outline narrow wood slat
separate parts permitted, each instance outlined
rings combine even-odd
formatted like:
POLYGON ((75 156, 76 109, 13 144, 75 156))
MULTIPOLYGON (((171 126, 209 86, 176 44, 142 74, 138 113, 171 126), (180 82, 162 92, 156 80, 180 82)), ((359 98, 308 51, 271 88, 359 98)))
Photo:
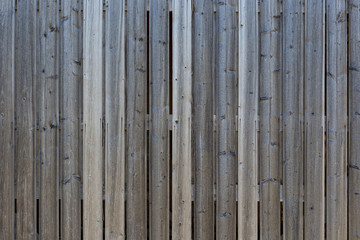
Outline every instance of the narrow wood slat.
POLYGON ((39 39, 39 64, 37 67, 38 76, 37 85, 37 93, 39 101, 39 105, 37 109, 39 113, 39 151, 40 174, 39 229, 39 235, 41 239, 57 239, 59 236, 59 215, 58 177, 59 167, 58 156, 59 120, 58 118, 59 110, 58 106, 59 64, 58 44, 59 40, 59 23, 58 18, 59 8, 57 0, 40 1, 39 10, 39 30, 40 34, 39 39))
POLYGON ((147 239, 147 200, 146 155, 146 130, 147 71, 147 22, 146 1, 142 0, 128 1, 127 24, 127 54, 126 58, 127 86, 126 92, 127 100, 126 112, 127 136, 126 146, 127 150, 126 160, 127 180, 126 227, 127 225, 126 234, 128 239, 147 239))
POLYGON ((172 29, 173 33, 173 55, 172 67, 173 71, 172 76, 173 95, 172 140, 172 234, 172 239, 191 239, 192 234, 191 221, 191 184, 192 148, 191 135, 192 93, 192 37, 192 0, 186 0, 182 1, 173 1, 173 25, 172 29))
POLYGON ((65 240, 80 239, 81 235, 81 202, 80 197, 81 165, 81 132, 80 127, 81 95, 80 95, 82 76, 82 29, 81 0, 72 0, 70 1, 61 1, 60 30, 61 37, 60 62, 61 79, 60 86, 60 101, 61 117, 60 121, 61 131, 60 161, 62 169, 60 182, 61 186, 61 238, 65 240))
POLYGON ((347 239, 347 17, 346 10, 347 0, 330 0, 326 2, 327 18, 327 70, 326 68, 327 76, 327 146, 326 192, 326 238, 331 240, 334 239, 347 239))
POLYGON ((154 240, 169 239, 169 146, 168 118, 169 108, 169 95, 168 91, 169 87, 169 10, 168 12, 169 5, 168 0, 152 0, 150 3, 150 58, 150 135, 149 139, 150 163, 150 219, 150 239, 154 240))
POLYGON ((281 222, 280 211, 280 203, 281 165, 279 160, 281 155, 282 146, 280 132, 280 122, 282 98, 281 39, 281 21, 280 8, 281 2, 276 0, 270 1, 260 1, 260 43, 261 47, 260 52, 260 113, 260 145, 259 150, 260 160, 260 227, 261 239, 280 239, 280 226, 281 222))
POLYGON ((15 154, 17 211, 16 218, 16 239, 36 239, 37 235, 36 224, 36 198, 35 183, 36 179, 35 148, 36 133, 35 120, 35 111, 36 59, 36 0, 18 1, 17 6, 15 33, 15 117, 16 121, 15 128, 15 154))
POLYGON ((349 67, 350 111, 349 115, 350 119, 350 141, 349 182, 349 239, 354 240, 358 239, 360 235, 360 185, 359 187, 360 179, 360 136, 360 108, 359 104, 360 100, 360 29, 360 10, 359 12, 360 4, 360 0, 352 0, 348 2, 349 10, 349 67))
POLYGON ((125 239, 125 144, 125 46, 125 0, 119 1, 108 1, 106 10, 105 49, 105 143, 105 239, 125 239))
POLYGON ((303 26, 302 1, 283 0, 283 7, 283 80, 283 109, 284 153, 283 173, 284 189, 284 239, 303 239, 303 204, 302 200, 303 182, 303 137, 302 130, 303 118, 302 114, 303 110, 303 66, 303 26))
POLYGON ((1 214, 0 221, 0 239, 14 239, 15 234, 14 223, 15 214, 14 193, 14 138, 14 82, 14 40, 15 18, 15 2, 11 0, 0 1, 0 31, 2 35, 0 39, 0 56, 2 56, 0 62, 0 145, 0 210, 1 214))
POLYGON ((102 30, 103 26, 102 15, 102 0, 93 1, 87 0, 84 3, 84 20, 83 24, 84 28, 83 37, 83 108, 83 210, 83 232, 84 239, 102 239, 103 235, 103 211, 102 207, 103 179, 103 162, 102 139, 102 125, 103 121, 102 117, 103 95, 103 63, 102 30))
POLYGON ((325 213, 324 214, 325 204, 325 156, 324 136, 325 92, 325 37, 325 1, 313 0, 306 0, 305 29, 305 172, 305 188, 304 195, 305 209, 304 220, 305 226, 304 239, 324 239, 325 213))
POLYGON ((193 118, 192 122, 193 132, 195 171, 194 223, 194 239, 214 239, 214 198, 213 183, 215 178, 213 173, 214 165, 214 160, 213 121, 214 116, 213 109, 213 48, 213 31, 213 8, 212 1, 204 0, 194 0, 193 7, 193 52, 192 56, 193 62, 193 118))
POLYGON ((236 100, 236 54, 235 50, 236 28, 236 9, 235 0, 217 0, 216 11, 216 68, 216 90, 217 112, 217 179, 217 184, 216 239, 235 239, 236 235, 236 192, 235 188, 236 180, 236 165, 237 163, 235 130, 236 100))
POLYGON ((257 197, 258 193, 257 189, 258 175, 257 171, 258 165, 257 121, 258 111, 258 87, 259 76, 258 34, 258 17, 256 8, 257 2, 253 0, 237 1, 239 4, 239 60, 238 64, 239 70, 239 81, 238 86, 239 90, 238 101, 238 109, 239 113, 238 122, 239 129, 238 138, 238 228, 238 235, 239 239, 258 239, 258 210, 257 197))

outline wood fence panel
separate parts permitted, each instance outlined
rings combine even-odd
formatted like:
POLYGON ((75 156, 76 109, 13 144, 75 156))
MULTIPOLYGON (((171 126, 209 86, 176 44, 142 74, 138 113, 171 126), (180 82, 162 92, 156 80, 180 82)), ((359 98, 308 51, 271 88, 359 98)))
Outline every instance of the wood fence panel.
POLYGON ((15 2, 12 0, 0 1, 0 31, 2 35, 0 39, 0 55, 2 56, 0 62, 0 145, 0 211, 2 216, 0 218, 0 239, 13 239, 15 235, 14 223, 15 219, 14 187, 14 41, 15 19, 15 2))
POLYGON ((39 233, 40 239, 55 239, 59 237, 59 200, 58 190, 59 184, 58 140, 59 136, 59 113, 58 102, 59 94, 58 90, 59 82, 59 56, 58 52, 59 32, 59 8, 57 0, 49 0, 45 1, 40 1, 39 8, 39 52, 39 64, 37 67, 37 95, 39 100, 37 108, 39 113, 39 117, 38 121, 39 127, 39 150, 38 157, 40 170, 39 223, 39 233))
POLYGON ((281 150, 280 121, 282 98, 282 88, 281 47, 281 27, 280 8, 281 2, 277 0, 271 1, 260 1, 260 43, 261 47, 260 52, 260 107, 260 143, 259 150, 260 160, 260 219, 261 239, 280 239, 280 203, 281 165, 279 160, 281 150))
POLYGON ((127 105, 126 116, 127 136, 126 147, 127 151, 126 156, 127 182, 126 229, 128 239, 147 239, 147 195, 146 140, 147 87, 147 45, 148 41, 147 34, 147 16, 146 1, 140 0, 128 2, 127 23, 127 52, 126 56, 127 75, 126 82, 127 86, 126 91, 126 101, 127 105))
POLYGON ((349 173, 349 207, 348 205, 349 213, 349 239, 352 240, 359 238, 360 234, 360 185, 359 187, 360 179, 360 130, 360 108, 359 104, 360 100, 360 29, 360 13, 359 9, 360 5, 360 0, 352 0, 348 2, 349 10, 349 81, 350 97, 349 101, 350 109, 349 114, 350 122, 349 131, 350 129, 349 142, 350 146, 349 173))
POLYGON ((307 0, 305 4, 305 49, 305 117, 305 152, 305 160, 304 164, 305 174, 304 207, 305 208, 304 219, 304 235, 305 239, 324 239, 325 215, 325 158, 324 131, 325 97, 325 1, 313 0, 307 0))
POLYGON ((83 210, 83 223, 84 239, 101 239, 103 236, 103 179, 103 148, 102 143, 103 131, 102 127, 103 123, 103 113, 102 109, 103 105, 103 47, 102 43, 103 15, 103 5, 101 0, 93 1, 87 0, 84 2, 83 43, 83 141, 83 210))
POLYGON ((283 3, 283 14, 284 18, 283 23, 283 119, 284 141, 284 162, 283 166, 284 170, 283 174, 284 188, 283 192, 284 208, 284 239, 303 239, 303 203, 302 199, 303 189, 303 137, 302 130, 303 118, 302 114, 303 102, 303 59, 303 26, 302 1, 285 0, 283 3))
POLYGON ((36 129, 35 125, 36 79, 36 0, 28 1, 17 1, 17 7, 15 33, 15 127, 15 140, 16 196, 17 200, 16 229, 16 239, 36 239, 37 235, 36 196, 36 156, 35 151, 36 129))
POLYGON ((333 0, 326 3, 327 17, 327 70, 326 68, 327 76, 326 80, 327 88, 327 167, 326 172, 327 176, 326 181, 326 231, 326 239, 347 239, 347 19, 346 6, 347 1, 343 0, 335 1, 333 0))
POLYGON ((192 120, 194 149, 195 175, 194 212, 194 239, 214 239, 214 181, 214 173, 213 175, 214 163, 213 119, 214 114, 213 109, 213 43, 214 43, 213 36, 213 8, 212 1, 202 0, 195 0, 193 6, 193 33, 192 37, 193 51, 192 57, 193 61, 193 89, 192 93, 193 101, 193 113, 192 120))
POLYGON ((106 9, 105 50, 105 224, 105 239, 125 239, 125 123, 126 119, 125 112, 125 21, 125 0, 120 1, 109 1, 106 9))
POLYGON ((217 157, 218 161, 217 172, 217 186, 216 235, 217 239, 236 239, 236 158, 236 143, 235 128, 236 124, 235 120, 236 114, 236 55, 235 48, 229 46, 235 46, 236 32, 236 9, 235 0, 230 0, 222 1, 218 0, 216 7, 216 60, 216 93, 217 115, 217 157))
POLYGON ((169 239, 169 148, 169 136, 168 125, 169 103, 169 10, 169 5, 168 0, 154 0, 150 2, 150 45, 150 102, 150 150, 150 172, 150 239, 169 239))
POLYGON ((239 1, 239 33, 238 37, 239 49, 239 56, 238 67, 239 71, 238 92, 238 178, 238 231, 239 239, 258 239, 258 206, 257 199, 258 191, 257 187, 258 179, 258 153, 257 149, 258 145, 257 140, 258 102, 259 77, 258 30, 258 17, 256 7, 256 1, 250 0, 246 1, 239 1))

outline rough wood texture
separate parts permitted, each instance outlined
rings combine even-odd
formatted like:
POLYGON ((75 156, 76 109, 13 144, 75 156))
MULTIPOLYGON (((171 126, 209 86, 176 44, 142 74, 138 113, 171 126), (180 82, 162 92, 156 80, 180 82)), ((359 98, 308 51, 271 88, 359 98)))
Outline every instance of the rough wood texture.
POLYGON ((1 214, 0 221, 0 239, 14 239, 14 220, 15 216, 14 191, 14 138, 14 82, 14 44, 15 14, 15 2, 12 0, 7 0, 5 1, 0 1, 0 31, 2 35, 0 38, 0 56, 2 56, 0 62, 0 145, 0 210, 1 214))
POLYGON ((146 130, 147 84, 147 23, 146 1, 140 0, 128 1, 127 24, 127 57, 126 61, 127 67, 127 89, 126 96, 127 108, 126 113, 127 139, 126 143, 127 153, 126 158, 127 180, 127 187, 126 224, 127 228, 126 230, 128 239, 147 239, 147 197, 146 140, 146 130))
POLYGON ((239 113, 238 128, 238 194, 238 235, 239 239, 258 240, 258 209, 257 198, 258 192, 257 188, 258 178, 258 154, 257 131, 259 74, 258 69, 259 58, 258 51, 258 16, 256 10, 256 6, 257 2, 252 0, 239 1, 239 60, 238 64, 239 70, 239 82, 238 109, 239 113))
POLYGON ((154 240, 169 239, 169 157, 168 124, 169 102, 169 44, 169 7, 168 0, 152 0, 150 3, 150 59, 150 145, 150 201, 150 239, 154 240))
POLYGON ((360 239, 360 170, 360 108, 359 104, 360 100, 360 23, 360 0, 351 0, 348 5, 349 7, 349 65, 350 103, 350 111, 349 115, 350 119, 350 141, 349 182, 349 239, 352 240, 360 239))
POLYGON ((261 239, 280 239, 280 185, 281 174, 279 160, 281 156, 280 120, 282 97, 281 40, 281 21, 280 8, 281 2, 278 0, 260 1, 260 43, 261 47, 260 52, 260 107, 260 144, 259 148, 260 162, 260 227, 261 239))
POLYGON ((194 0, 193 7, 193 52, 192 56, 193 62, 193 121, 192 119, 194 151, 195 177, 194 214, 194 239, 214 239, 214 193, 213 188, 214 176, 213 171, 214 163, 213 118, 213 50, 213 9, 212 0, 194 0))
POLYGON ((125 120, 126 122, 125 113, 125 0, 115 1, 108 1, 106 10, 105 49, 105 224, 105 239, 125 239, 125 120))
POLYGON ((83 85, 83 175, 83 232, 84 239, 101 239, 103 236, 103 211, 102 207, 103 181, 103 165, 102 126, 103 120, 102 116, 103 96, 103 58, 102 31, 103 27, 102 10, 102 0, 93 1, 84 0, 84 20, 83 24, 84 28, 83 37, 83 76, 84 80, 83 85))
POLYGON ((40 171, 40 190, 39 213, 39 235, 41 239, 57 239, 59 236, 59 215, 58 207, 59 203, 58 198, 59 166, 58 157, 59 117, 58 119, 59 110, 58 106, 59 64, 58 44, 59 40, 59 25, 58 18, 59 8, 57 0, 40 1, 39 10, 39 29, 40 33, 39 38, 39 64, 37 68, 38 77, 37 82, 37 90, 39 102, 37 108, 39 112, 39 118, 37 122, 39 123, 39 154, 38 152, 40 171))
POLYGON ((347 25, 346 0, 329 0, 327 3, 327 67, 326 71, 327 91, 327 161, 326 198, 326 238, 330 240, 335 239, 347 239, 347 25))
POLYGON ((172 82, 173 90, 172 143, 172 224, 172 239, 191 239, 192 234, 191 227, 191 176, 192 156, 191 127, 192 93, 192 60, 191 56, 192 50, 191 38, 192 34, 192 0, 173 1, 173 59, 172 63, 173 65, 172 82))
POLYGON ((36 133, 35 120, 35 112, 36 58, 36 0, 18 1, 17 6, 15 33, 15 118, 16 122, 15 127, 15 140, 16 188, 17 205, 16 224, 16 239, 36 239, 37 235, 36 230, 36 198, 35 183, 36 179, 35 146, 36 133))
POLYGON ((305 226, 304 239, 324 239, 325 213, 324 214, 325 204, 325 155, 324 136, 325 92, 325 11, 325 0, 307 0, 305 4, 306 9, 305 20, 305 114, 305 186, 304 195, 305 209, 304 220, 305 226))
POLYGON ((61 206, 61 238, 65 240, 80 239, 81 235, 81 212, 80 189, 81 174, 80 167, 81 157, 80 153, 81 143, 80 120, 81 114, 81 100, 82 62, 82 33, 81 0, 72 0, 70 1, 62 1, 60 23, 61 45, 60 54, 61 58, 60 63, 61 78, 60 87, 61 93, 60 98, 61 120, 60 118, 61 133, 60 160, 62 172, 60 181, 62 193, 61 206))
POLYGON ((216 235, 216 239, 236 239, 236 166, 237 162, 235 129, 236 105, 236 52, 234 52, 236 35, 236 23, 235 0, 217 0, 216 15, 216 32, 217 36, 216 41, 216 90, 217 112, 217 184, 216 235))
POLYGON ((302 200, 303 190, 303 136, 302 132, 303 128, 303 68, 303 26, 302 1, 284 0, 283 3, 283 93, 283 114, 284 146, 283 180, 284 182, 283 199, 284 203, 284 239, 303 239, 303 204, 302 200))

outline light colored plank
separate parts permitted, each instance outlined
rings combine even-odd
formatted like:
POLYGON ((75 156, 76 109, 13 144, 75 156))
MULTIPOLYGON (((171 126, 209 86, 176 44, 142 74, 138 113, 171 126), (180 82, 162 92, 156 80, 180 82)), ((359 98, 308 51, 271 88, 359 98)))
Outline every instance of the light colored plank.
POLYGON ((347 239, 347 27, 346 0, 330 0, 326 2, 327 18, 327 67, 326 71, 327 77, 327 145, 326 193, 326 238, 330 240, 335 239, 347 239))
POLYGON ((47 0, 45 1, 40 1, 39 12, 39 30, 40 34, 39 39, 39 64, 37 68, 38 77, 37 94, 39 101, 37 108, 39 112, 39 151, 40 180, 39 213, 39 237, 42 239, 55 239, 59 237, 59 212, 58 179, 59 165, 58 158, 59 120, 58 118, 59 110, 58 106, 59 64, 58 44, 59 40, 59 25, 58 18, 59 8, 57 0, 47 0))
POLYGON ((192 0, 186 0, 180 1, 174 0, 173 5, 173 29, 173 44, 172 79, 173 93, 172 142, 172 236, 173 239, 191 239, 192 234, 191 221, 191 172, 192 160, 191 135, 192 93, 192 0))
POLYGON ((103 211, 102 207, 103 179, 102 125, 103 87, 103 58, 102 31, 103 27, 102 14, 102 0, 95 1, 85 0, 84 5, 84 20, 83 24, 84 28, 83 37, 83 76, 84 80, 83 85, 83 210, 83 232, 84 239, 102 239, 103 235, 103 211))
POLYGON ((303 107, 303 67, 303 26, 302 1, 283 0, 283 5, 283 97, 283 103, 284 159, 283 167, 284 195, 284 239, 303 239, 303 204, 302 200, 303 184, 303 136, 302 132, 303 128, 303 115, 302 117, 303 107))
POLYGON ((194 154, 195 170, 194 223, 194 239, 214 239, 214 198, 213 183, 215 178, 213 173, 214 165, 214 161, 213 120, 214 116, 213 109, 213 78, 213 49, 213 31, 213 8, 212 4, 213 0, 194 0, 193 7, 193 52, 192 56, 193 62, 193 118, 192 122, 193 130, 194 154))
POLYGON ((14 193, 14 138, 13 140, 14 132, 14 44, 15 14, 15 2, 11 0, 0 1, 0 31, 3 35, 0 39, 0 56, 2 56, 0 62, 0 145, 0 210, 1 214, 0 221, 0 239, 14 239, 15 234, 14 223, 15 214, 14 193))
POLYGON ((236 110, 236 52, 234 51, 236 42, 236 23, 235 0, 217 0, 216 25, 216 90, 217 112, 217 188, 216 239, 235 239, 236 235, 236 193, 235 189, 236 179, 236 163, 237 165, 236 148, 235 122, 236 110))
POLYGON ((80 153, 81 143, 80 121, 81 107, 81 97, 80 92, 81 88, 82 74, 82 19, 80 10, 81 6, 80 0, 73 0, 71 1, 61 1, 60 30, 61 38, 60 59, 61 80, 60 84, 61 88, 60 101, 61 117, 60 121, 61 133, 60 161, 62 170, 61 175, 61 190, 62 195, 61 204, 61 238, 65 240, 80 239, 81 235, 81 212, 80 189, 81 174, 80 167, 81 157, 80 153))
POLYGON ((281 2, 277 0, 260 1, 260 43, 261 47, 260 52, 260 106, 260 146, 259 150, 260 158, 260 221, 261 219, 260 227, 261 239, 280 239, 280 226, 281 222, 280 211, 280 190, 281 168, 280 161, 281 151, 280 122, 282 98, 281 39, 281 21, 280 8, 281 2))
POLYGON ((106 10, 105 49, 105 142, 105 239, 125 239, 125 145, 125 53, 125 0, 119 1, 108 1, 106 10))
POLYGON ((169 95, 168 91, 169 87, 169 21, 168 0, 152 0, 150 3, 150 58, 150 138, 149 136, 150 153, 150 239, 154 240, 169 239, 169 144, 168 119, 169 107, 169 95))
POLYGON ((258 239, 258 214, 257 191, 258 173, 257 128, 258 106, 259 71, 258 36, 258 17, 256 8, 257 2, 253 0, 239 1, 239 33, 238 37, 239 45, 239 56, 238 67, 239 71, 238 96, 238 109, 239 113, 238 122, 239 129, 238 136, 238 226, 238 235, 239 239, 258 239))
POLYGON ((35 115, 35 111, 36 93, 35 95, 36 75, 36 0, 18 1, 17 6, 15 38, 15 117, 16 121, 15 130, 15 150, 16 178, 17 211, 16 220, 16 239, 36 239, 37 235, 36 230, 36 192, 35 188, 36 184, 35 143, 36 138, 35 115))
POLYGON ((325 13, 325 0, 306 0, 305 29, 305 172, 305 189, 304 193, 305 211, 304 218, 305 227, 304 239, 324 239, 325 213, 325 158, 324 134, 325 94, 325 13))
POLYGON ((127 93, 127 108, 126 112, 127 124, 127 140, 126 144, 127 152, 126 158, 127 176, 127 185, 126 234, 128 239, 147 239, 147 187, 146 150, 146 136, 147 86, 147 70, 147 22, 146 1, 140 0, 128 1, 127 24, 127 54, 126 58, 127 68, 127 93))
POLYGON ((360 179, 360 137, 360 108, 359 104, 360 100, 360 23, 360 0, 349 0, 349 65, 350 113, 350 141, 349 182, 349 239, 354 240, 359 239, 360 235, 360 185, 359 187, 360 179))

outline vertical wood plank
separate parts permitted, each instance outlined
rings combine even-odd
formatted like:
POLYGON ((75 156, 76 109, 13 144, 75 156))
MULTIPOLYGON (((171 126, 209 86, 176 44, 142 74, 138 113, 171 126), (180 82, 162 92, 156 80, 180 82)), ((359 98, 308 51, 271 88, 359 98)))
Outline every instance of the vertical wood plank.
POLYGON ((105 132, 106 136, 105 141, 105 232, 105 239, 125 239, 125 145, 125 52, 125 0, 115 1, 111 0, 107 2, 106 17, 105 42, 105 132))
POLYGON ((39 105, 37 109, 39 113, 39 130, 40 140, 39 144, 40 178, 39 225, 39 234, 41 239, 56 239, 59 237, 58 194, 58 173, 59 169, 58 158, 58 116, 59 112, 58 105, 58 90, 59 76, 58 61, 59 57, 58 52, 58 34, 59 26, 58 17, 59 10, 58 1, 54 0, 47 0, 45 1, 40 1, 39 10, 39 66, 37 66, 38 77, 38 84, 37 88, 38 92, 39 105))
POLYGON ((281 27, 280 8, 281 2, 277 0, 270 1, 260 1, 260 43, 261 47, 260 52, 260 131, 260 146, 259 150, 260 158, 260 227, 261 239, 280 239, 280 183, 281 179, 280 162, 281 151, 280 122, 282 98, 281 51, 281 27))
POLYGON ((304 193, 305 211, 304 219, 305 227, 305 239, 324 239, 325 213, 324 214, 325 204, 325 156, 324 135, 325 93, 325 5, 325 1, 313 0, 306 0, 305 13, 305 171, 305 189, 304 193))
POLYGON ((61 188, 62 192, 61 207, 61 236, 63 240, 80 239, 81 235, 81 211, 80 188, 81 175, 80 166, 81 157, 80 153, 81 143, 81 133, 80 129, 81 115, 81 101, 82 61, 82 27, 81 4, 81 0, 74 0, 70 1, 61 1, 61 12, 60 23, 61 45, 60 53, 61 57, 60 68, 61 83, 60 84, 60 101, 61 117, 60 121, 61 129, 61 151, 60 161, 62 169, 61 178, 61 188))
POLYGON ((350 150, 349 173, 349 239, 354 240, 358 239, 360 235, 360 185, 359 187, 360 179, 360 129, 360 108, 359 104, 360 100, 360 23, 360 0, 351 0, 348 5, 349 7, 349 62, 350 106, 350 150))
POLYGON ((238 109, 239 113, 238 124, 238 209, 238 235, 239 239, 258 239, 258 219, 257 198, 258 192, 257 187, 258 179, 257 162, 258 156, 257 145, 257 129, 258 105, 258 84, 259 78, 258 65, 259 61, 258 56, 258 17, 256 9, 257 2, 252 0, 242 1, 239 0, 239 37, 239 60, 238 64, 239 70, 239 82, 238 86, 239 90, 238 109))
POLYGON ((193 61, 193 119, 192 123, 193 129, 195 172, 194 223, 194 239, 214 239, 214 195, 213 188, 214 176, 213 172, 214 166, 214 161, 213 120, 214 116, 213 109, 213 32, 213 0, 194 0, 193 5, 193 33, 192 37, 193 51, 192 57, 193 61))
POLYGON ((36 179, 35 148, 36 131, 35 122, 35 103, 36 55, 36 0, 28 1, 17 1, 17 8, 15 32, 15 118, 16 122, 15 127, 15 153, 16 175, 17 216, 16 217, 16 239, 36 239, 37 235, 36 230, 36 198, 35 183, 36 179))
POLYGON ((126 122, 127 126, 127 140, 126 144, 127 152, 126 158, 127 180, 126 230, 127 239, 147 239, 147 189, 146 166, 146 136, 147 88, 147 27, 147 1, 139 0, 133 1, 128 1, 127 24, 127 56, 126 60, 127 68, 127 90, 126 94, 127 98, 126 122))
POLYGON ((14 40, 15 18, 15 2, 12 0, 0 1, 0 31, 3 35, 0 39, 0 56, 2 56, 0 63, 0 137, 0 166, 0 210, 1 214, 0 221, 0 239, 14 239, 14 221, 15 215, 14 192, 14 117, 14 40))
POLYGON ((283 25, 283 102, 284 158, 283 169, 284 167, 284 189, 283 193, 284 207, 284 239, 303 239, 303 204, 302 200, 303 178, 303 139, 302 130, 303 118, 302 114, 303 110, 303 60, 303 26, 302 1, 283 0, 283 14, 284 18, 283 25))
POLYGON ((236 7, 235 0, 217 0, 216 11, 216 42, 216 90, 217 112, 217 156, 218 160, 217 173, 217 196, 216 231, 217 239, 236 239, 236 158, 237 160, 236 147, 235 130, 236 124, 235 120, 236 114, 236 96, 235 92, 236 86, 236 54, 235 50, 236 28, 236 7))
POLYGON ((347 0, 328 0, 327 5, 327 73, 327 141, 326 200, 327 211, 326 218, 326 235, 327 239, 347 239, 347 15, 346 10, 347 0))
POLYGON ((103 177, 102 126, 103 121, 102 116, 103 97, 102 93, 103 89, 103 66, 102 62, 103 58, 102 31, 103 27, 102 20, 103 5, 101 0, 93 1, 85 0, 84 5, 84 15, 83 24, 84 28, 83 37, 83 76, 84 80, 83 85, 83 185, 83 233, 84 239, 102 239, 103 235, 103 211, 102 207, 103 177))
POLYGON ((178 1, 174 0, 173 5, 173 59, 172 63, 173 65, 172 83, 173 89, 173 107, 172 128, 173 132, 172 137, 172 221, 172 239, 191 239, 192 234, 191 221, 192 214, 191 213, 191 169, 192 165, 191 130, 192 92, 192 43, 191 45, 192 37, 192 0, 178 1))
POLYGON ((169 166, 168 135, 169 92, 168 94, 169 84, 169 7, 168 0, 151 0, 150 5, 150 91, 150 169, 150 239, 154 240, 169 239, 169 166))

